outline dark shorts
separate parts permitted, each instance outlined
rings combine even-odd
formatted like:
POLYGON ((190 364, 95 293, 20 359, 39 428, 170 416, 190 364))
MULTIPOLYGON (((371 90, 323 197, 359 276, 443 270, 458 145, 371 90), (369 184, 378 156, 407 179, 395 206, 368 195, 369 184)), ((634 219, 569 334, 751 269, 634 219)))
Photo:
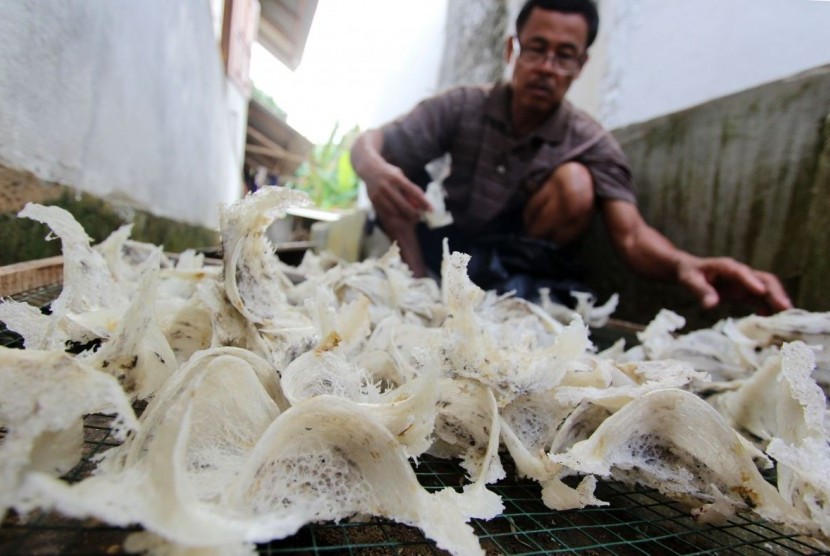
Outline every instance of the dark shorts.
POLYGON ((559 247, 552 242, 506 233, 471 237, 459 230, 453 225, 431 230, 421 224, 416 229, 426 265, 436 276, 440 276, 443 238, 447 237, 450 251, 459 251, 472 256, 467 270, 471 280, 483 289, 494 290, 500 293, 515 291, 517 296, 534 302, 539 300, 539 288, 549 288, 551 300, 572 307, 577 303, 570 291, 593 292, 584 284, 585 272, 578 256, 579 246, 559 247))

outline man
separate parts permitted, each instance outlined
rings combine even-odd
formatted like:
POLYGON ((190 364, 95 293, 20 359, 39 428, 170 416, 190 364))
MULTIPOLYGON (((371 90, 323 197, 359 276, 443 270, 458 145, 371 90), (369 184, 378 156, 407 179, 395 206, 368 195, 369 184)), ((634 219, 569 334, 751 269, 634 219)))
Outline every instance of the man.
POLYGON ((491 281, 494 274, 503 278, 505 272, 531 276, 530 286, 561 284, 571 288, 572 251, 588 228, 594 212, 601 213, 612 243, 629 268, 642 276, 678 283, 694 293, 706 309, 716 306, 723 296, 758 303, 775 312, 792 306, 779 280, 770 273, 755 270, 732 259, 697 257, 681 250, 644 221, 638 210, 628 165, 617 142, 596 123, 563 99, 588 59, 587 50, 597 36, 598 14, 592 0, 528 0, 516 19, 516 35, 506 43, 505 55, 512 72, 509 82, 483 87, 460 87, 422 102, 405 117, 359 136, 352 150, 353 167, 365 183, 382 228, 400 246, 403 259, 418 277, 437 270, 442 235, 449 238, 451 249, 472 253, 471 278, 483 287, 511 288, 511 279, 491 281), (422 188, 430 181, 424 165, 449 152, 452 170, 444 182, 447 208, 455 219, 452 226, 430 231, 420 221, 431 208, 422 188))

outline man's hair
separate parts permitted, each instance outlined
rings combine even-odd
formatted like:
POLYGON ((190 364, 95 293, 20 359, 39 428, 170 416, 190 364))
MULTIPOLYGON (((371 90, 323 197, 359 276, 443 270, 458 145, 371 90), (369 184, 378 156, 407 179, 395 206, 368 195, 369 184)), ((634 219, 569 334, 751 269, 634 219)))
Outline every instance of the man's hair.
POLYGON ((586 48, 591 46, 597 36, 599 25, 599 17, 597 8, 593 0, 527 0, 518 15, 516 22, 516 35, 518 36, 534 8, 565 13, 577 13, 583 16, 587 22, 588 28, 587 43, 586 48))

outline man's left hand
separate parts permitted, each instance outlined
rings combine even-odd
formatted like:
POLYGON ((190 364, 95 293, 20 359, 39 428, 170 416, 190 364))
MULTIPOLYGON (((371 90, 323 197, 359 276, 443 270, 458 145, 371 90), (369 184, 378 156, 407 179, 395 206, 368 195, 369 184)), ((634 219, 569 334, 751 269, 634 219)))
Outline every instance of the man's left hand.
POLYGON ((770 273, 756 270, 731 258, 726 257, 704 258, 689 256, 682 259, 678 266, 678 281, 696 295, 704 308, 712 308, 719 304, 723 298, 736 302, 754 305, 759 313, 766 314, 792 308, 792 303, 783 286, 776 276, 770 273))

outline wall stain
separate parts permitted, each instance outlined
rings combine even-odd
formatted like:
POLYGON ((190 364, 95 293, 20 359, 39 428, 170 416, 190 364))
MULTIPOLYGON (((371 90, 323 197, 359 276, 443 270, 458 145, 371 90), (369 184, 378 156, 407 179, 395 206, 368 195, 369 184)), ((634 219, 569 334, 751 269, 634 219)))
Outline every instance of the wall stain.
MULTIPOLYGON (((641 211, 646 219, 680 247, 700 255, 730 256, 779 275, 799 307, 815 311, 830 311, 830 288, 826 288, 830 268, 830 65, 796 76, 724 97, 668 116, 614 130, 628 156, 639 191, 641 211)), ((632 275, 613 254, 603 230, 595 225, 586 244, 586 254, 597 278, 594 285, 601 300, 618 291, 623 300, 616 316, 637 322, 647 322, 664 306, 687 317, 688 329, 709 325, 726 316, 741 316, 755 311, 754 307, 726 304, 716 312, 702 312, 693 298, 674 285, 657 285, 632 275)))

